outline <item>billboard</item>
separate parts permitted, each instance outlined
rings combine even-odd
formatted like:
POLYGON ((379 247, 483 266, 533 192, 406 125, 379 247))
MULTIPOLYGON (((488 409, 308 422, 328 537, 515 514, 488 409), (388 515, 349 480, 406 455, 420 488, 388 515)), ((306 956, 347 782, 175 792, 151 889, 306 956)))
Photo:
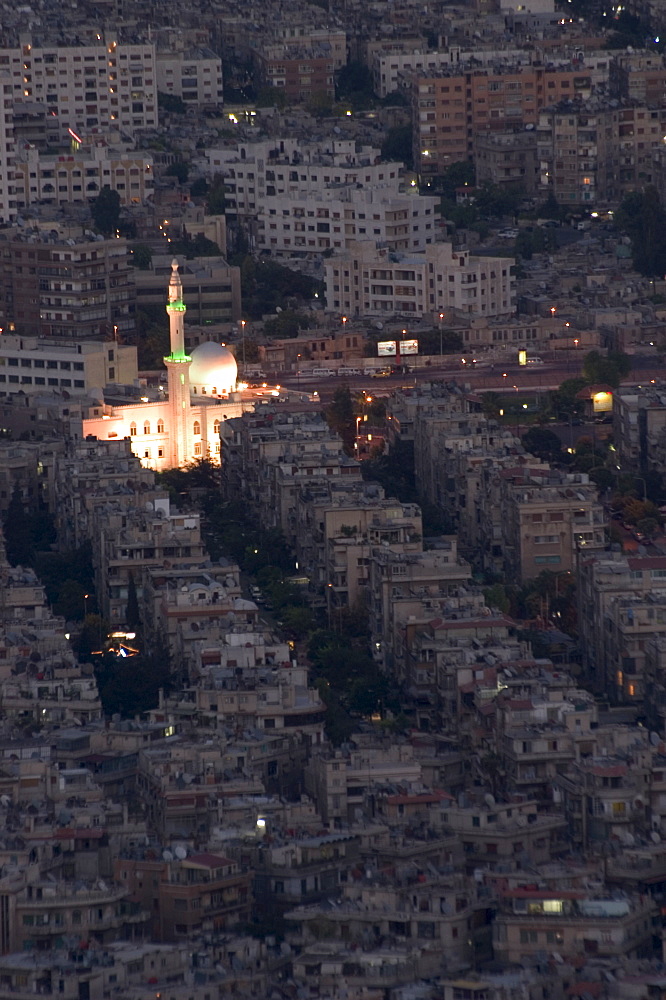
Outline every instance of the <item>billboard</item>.
POLYGON ((418 340, 414 339, 409 340, 405 339, 398 342, 394 340, 390 341, 377 342, 378 357, 383 357, 396 356, 397 352, 397 342, 399 346, 400 355, 418 355, 418 340))

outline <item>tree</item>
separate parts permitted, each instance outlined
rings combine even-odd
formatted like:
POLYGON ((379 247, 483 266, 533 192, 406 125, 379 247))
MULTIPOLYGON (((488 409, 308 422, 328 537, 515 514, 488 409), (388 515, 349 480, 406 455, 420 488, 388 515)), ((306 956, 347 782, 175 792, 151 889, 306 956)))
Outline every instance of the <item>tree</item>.
POLYGON ((332 430, 339 434, 342 439, 346 453, 352 455, 354 451, 355 437, 355 419, 353 403, 350 389, 346 386, 336 388, 331 402, 326 410, 326 419, 332 430))
POLYGON ((108 236, 115 232, 118 227, 120 212, 120 196, 118 192, 111 189, 109 185, 104 185, 97 197, 92 203, 91 210, 94 223, 101 233, 108 236))
POLYGON ((588 384, 586 378, 574 378, 565 380, 558 389, 551 393, 550 397, 553 411, 559 419, 563 419, 567 420, 572 416, 577 416, 582 415, 584 408, 584 404, 582 400, 576 398, 578 393, 588 384))
POLYGON ((30 520, 21 492, 20 486, 15 484, 10 502, 3 516, 3 528, 5 540, 6 556, 11 566, 31 566, 34 558, 34 548, 30 520))
POLYGON ((163 92, 158 91, 158 107, 168 113, 185 114, 187 111, 187 106, 181 97, 163 92))
POLYGON ((502 406, 502 398, 500 394, 493 391, 484 392, 482 398, 482 409, 484 414, 489 417, 496 419, 499 417, 502 406))
POLYGON ((525 449, 543 460, 551 462, 556 462, 561 461, 563 456, 560 438, 552 431, 546 428, 537 426, 533 426, 522 436, 522 442, 525 449))
POLYGON ((510 601, 505 586, 499 582, 484 591, 484 598, 486 603, 489 607, 494 608, 507 615, 510 609, 510 601))
POLYGON ((294 310, 282 310, 275 318, 267 320, 264 325, 264 332, 266 336, 278 338, 292 338, 297 337, 300 330, 310 329, 311 324, 311 318, 305 313, 294 310))
POLYGON ((226 190, 223 176, 219 174, 215 174, 212 179, 207 194, 207 213, 211 215, 221 215, 225 214, 226 208, 226 190))
POLYGON ((190 186, 190 196, 193 198, 206 196, 209 190, 209 186, 206 178, 200 177, 193 181, 190 186))
POLYGON ((137 631, 141 624, 141 619, 137 591, 133 573, 130 571, 128 583, 128 592, 126 610, 125 616, 128 629, 137 631))
POLYGON ((615 216, 615 222, 619 229, 631 239, 634 268, 646 277, 663 276, 666 272, 666 216, 657 189, 649 185, 643 192, 634 191, 625 198, 615 216))
POLYGON ((615 388, 619 386, 622 379, 631 372, 631 360, 629 356, 619 351, 609 351, 605 357, 597 350, 592 350, 586 356, 583 363, 583 373, 587 381, 591 384, 605 383, 615 388))
POLYGON ((469 161, 457 161, 452 164, 443 171, 440 184, 440 189, 444 198, 455 203, 456 195, 456 189, 465 186, 474 187, 476 182, 475 175, 475 168, 473 162, 469 161))
POLYGON ((139 269, 145 270, 149 269, 152 262, 152 249, 147 245, 143 244, 139 244, 132 247, 130 251, 130 263, 139 269))
POLYGON ((546 219, 560 220, 563 215, 563 211, 553 192, 551 191, 545 201, 537 209, 537 218, 546 219))
POLYGON ((402 161, 409 170, 413 165, 412 130, 410 125, 390 127, 381 148, 381 155, 384 160, 395 161, 402 161))
POLYGON ((172 176, 177 178, 179 184, 183 184, 187 182, 189 174, 189 168, 188 164, 182 161, 176 161, 168 166, 165 172, 165 176, 172 176))

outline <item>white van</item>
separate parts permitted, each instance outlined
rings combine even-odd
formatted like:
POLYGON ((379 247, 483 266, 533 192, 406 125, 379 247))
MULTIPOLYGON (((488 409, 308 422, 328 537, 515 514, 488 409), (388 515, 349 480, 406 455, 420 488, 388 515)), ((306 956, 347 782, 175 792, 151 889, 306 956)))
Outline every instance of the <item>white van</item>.
POLYGON ((528 365, 543 365, 544 363, 543 359, 538 356, 528 356, 525 363, 528 365))
POLYGON ((331 369, 325 368, 315 368, 309 373, 313 377, 332 377, 335 375, 335 371, 331 369))
POLYGON ((362 375, 361 370, 356 368, 339 368, 337 371, 337 375, 342 377, 353 376, 358 376, 362 375))

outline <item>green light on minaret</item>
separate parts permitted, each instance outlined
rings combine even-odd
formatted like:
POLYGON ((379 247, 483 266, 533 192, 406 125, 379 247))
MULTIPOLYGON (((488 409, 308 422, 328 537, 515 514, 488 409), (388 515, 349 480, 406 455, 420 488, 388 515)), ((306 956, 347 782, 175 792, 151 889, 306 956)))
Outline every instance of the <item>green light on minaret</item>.
POLYGON ((185 303, 181 300, 177 300, 172 302, 168 303, 167 308, 167 312, 171 311, 180 312, 186 312, 186 307, 185 303))

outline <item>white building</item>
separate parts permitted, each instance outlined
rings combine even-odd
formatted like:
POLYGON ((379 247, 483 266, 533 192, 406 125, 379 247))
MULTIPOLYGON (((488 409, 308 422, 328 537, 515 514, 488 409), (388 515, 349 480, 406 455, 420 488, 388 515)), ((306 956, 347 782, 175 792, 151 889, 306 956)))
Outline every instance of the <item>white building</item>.
POLYGON ((454 251, 451 244, 439 243, 426 246, 424 253, 408 255, 390 252, 387 248, 377 248, 373 240, 350 241, 346 251, 325 261, 326 298, 328 310, 352 316, 373 315, 393 315, 420 316, 436 313, 442 310, 490 316, 515 313, 515 278, 513 272, 513 262, 510 258, 471 256, 467 250, 454 251))
POLYGON ((0 72, 11 75, 13 97, 20 109, 20 102, 46 104, 49 114, 58 119, 63 137, 70 128, 77 136, 111 127, 131 132, 156 126, 158 122, 154 44, 125 44, 112 40, 100 41, 95 44, 64 46, 60 44, 33 46, 29 41, 14 47, 0 49, 0 72))
POLYGON ((15 166, 15 185, 17 206, 22 208, 37 202, 55 205, 78 203, 94 200, 105 185, 119 193, 121 205, 128 206, 145 202, 153 193, 153 157, 149 154, 110 148, 101 139, 94 145, 87 145, 68 155, 43 154, 33 146, 18 151, 15 166))
POLYGON ((69 394, 84 396, 113 382, 129 385, 136 383, 138 374, 136 346, 105 342, 84 341, 79 343, 55 341, 49 338, 26 337, 4 333, 0 338, 0 396, 9 396, 15 393, 41 393, 65 389, 69 394))
POLYGON ((184 344, 184 315, 186 310, 177 260, 173 259, 167 306, 170 328, 170 354, 165 357, 167 392, 154 401, 147 399, 125 405, 110 406, 102 404, 92 407, 90 415, 83 422, 83 437, 91 435, 101 440, 129 438, 134 452, 145 466, 157 471, 182 466, 200 457, 208 457, 219 462, 220 446, 220 426, 222 422, 254 407, 254 401, 244 402, 240 393, 236 392, 237 368, 233 354, 220 344, 210 342, 199 345, 190 356, 186 354, 184 344))
POLYGON ((389 185, 394 191, 399 192, 403 164, 396 162, 380 162, 381 154, 379 149, 369 146, 357 149, 355 140, 336 140, 307 144, 298 139, 270 139, 257 142, 239 143, 236 148, 209 149, 206 153, 208 170, 211 175, 222 174, 225 180, 228 210, 239 215, 254 215, 261 210, 266 198, 278 196, 303 196, 307 193, 316 194, 329 187, 339 189, 343 186, 375 187, 389 185))
POLYGON ((187 104, 209 106, 218 106, 223 100, 222 60, 210 49, 205 47, 197 47, 184 51, 158 51, 156 59, 157 83, 160 92, 179 97, 187 104))
POLYGON ((424 75, 429 72, 436 72, 459 63, 463 64, 473 59, 478 63, 486 64, 500 59, 514 63, 529 63, 530 55, 528 51, 519 49, 501 50, 495 47, 487 50, 476 49, 473 51, 463 50, 458 46, 448 46, 442 50, 426 52, 420 50, 400 52, 390 52, 378 51, 374 53, 372 61, 373 83, 375 92, 382 98, 395 91, 409 86, 412 75, 424 75))
POLYGON ((354 185, 345 186, 341 189, 326 188, 316 193, 277 195, 265 198, 258 217, 256 243, 258 249, 270 250, 272 254, 290 255, 323 252, 332 248, 338 252, 347 248, 350 240, 372 238, 393 250, 420 251, 435 240, 435 212, 438 201, 436 197, 398 194, 397 182, 393 188, 388 185, 381 188, 359 188, 354 185))

